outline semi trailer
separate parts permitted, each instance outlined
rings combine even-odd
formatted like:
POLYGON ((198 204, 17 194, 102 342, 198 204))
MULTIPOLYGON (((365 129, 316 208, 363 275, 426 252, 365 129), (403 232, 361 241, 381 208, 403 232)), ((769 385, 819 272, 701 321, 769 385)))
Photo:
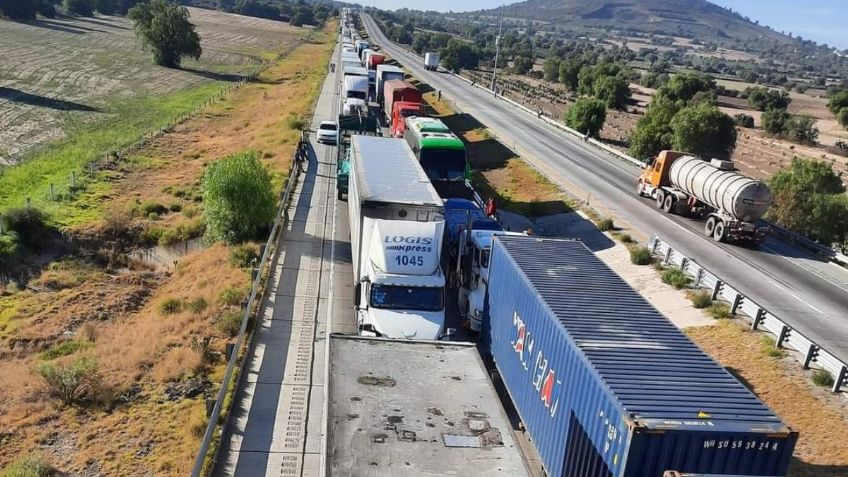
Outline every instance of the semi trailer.
POLYGON ((540 456, 547 475, 593 477, 663 477, 665 472, 757 476, 785 476, 799 435, 722 366, 716 363, 579 241, 495 235, 492 246, 480 345, 492 359, 498 374, 540 456))
POLYGON ((421 91, 409 82, 400 80, 392 80, 386 82, 383 87, 383 107, 387 120, 391 120, 395 102, 400 101, 423 104, 423 99, 421 91))
POLYGON ((394 340, 331 334, 328 341, 327 406, 325 459, 327 476, 486 476, 520 477, 530 475, 512 431, 512 427, 476 347, 470 343, 394 340))
POLYGON ((704 233, 719 242, 746 242, 755 246, 762 241, 768 229, 757 223, 770 205, 770 191, 764 183, 745 176, 736 171, 730 161, 713 160, 708 161, 686 153, 666 150, 661 152, 651 163, 645 166, 637 181, 637 195, 651 197, 659 208, 669 213, 700 216, 706 219, 704 233))
POLYGON ((445 321, 445 276, 441 267, 441 258, 444 229, 444 205, 419 164, 403 140, 356 135, 351 138, 348 201, 354 285, 354 303, 357 309, 357 320, 361 334, 393 338, 433 340, 442 337, 445 321))
POLYGON ((385 85, 388 81, 397 80, 403 80, 405 75, 403 70, 397 66, 385 64, 381 64, 376 67, 376 80, 375 91, 377 103, 381 106, 383 105, 383 98, 385 85))
POLYGON ((437 70, 440 62, 440 58, 439 53, 435 52, 426 52, 424 56, 424 65, 426 70, 435 71, 437 70))

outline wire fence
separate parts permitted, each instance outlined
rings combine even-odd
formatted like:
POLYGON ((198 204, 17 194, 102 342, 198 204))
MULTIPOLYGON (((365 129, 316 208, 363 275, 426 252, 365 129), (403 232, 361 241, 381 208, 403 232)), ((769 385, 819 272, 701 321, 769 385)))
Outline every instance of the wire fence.
POLYGON ((848 365, 828 351, 740 292, 701 265, 676 250, 669 244, 655 235, 649 242, 649 248, 654 256, 658 257, 663 264, 675 266, 693 278, 694 287, 710 290, 712 300, 721 300, 729 304, 731 314, 748 318, 751 323, 751 329, 764 331, 774 336, 776 348, 798 351, 803 356, 802 365, 804 369, 818 368, 827 371, 834 379, 831 391, 838 394, 848 383, 848 365))
MULTIPOLYGON (((217 454, 219 447, 211 444, 219 442, 230 420, 221 417, 224 405, 234 379, 243 374, 246 361, 241 354, 241 350, 249 348, 251 343, 245 344, 246 337, 255 335, 248 333, 249 323, 258 306, 258 301, 264 297, 267 283, 264 279, 264 275, 283 231, 290 221, 287 208, 301 171, 300 153, 299 149, 294 155, 288 177, 280 199, 280 205, 274 222, 266 243, 261 246, 260 260, 257 267, 252 270, 252 284, 249 296, 243 307, 243 314, 240 329, 234 344, 227 346, 227 368, 215 400, 207 400, 208 423, 192 471, 192 477, 198 477, 208 474, 215 459, 210 458, 217 454), (238 373, 234 372, 238 366, 238 373)), ((308 131, 302 131, 301 141, 308 140, 308 131)))

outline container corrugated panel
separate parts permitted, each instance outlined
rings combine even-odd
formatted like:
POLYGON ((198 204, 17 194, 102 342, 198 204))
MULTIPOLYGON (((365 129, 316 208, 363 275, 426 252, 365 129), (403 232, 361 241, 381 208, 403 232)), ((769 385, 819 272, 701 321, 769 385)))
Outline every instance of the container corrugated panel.
POLYGON ((489 349, 507 389, 543 461, 548 475, 572 477, 662 477, 666 470, 703 473, 784 476, 798 436, 742 384, 709 357, 580 242, 517 236, 500 236, 494 241, 483 332, 484 347, 489 349))
POLYGON ((427 205, 442 208, 444 203, 433 187, 418 161, 404 140, 357 135, 353 135, 352 142, 354 177, 357 178, 361 202, 381 202, 401 204, 427 205))

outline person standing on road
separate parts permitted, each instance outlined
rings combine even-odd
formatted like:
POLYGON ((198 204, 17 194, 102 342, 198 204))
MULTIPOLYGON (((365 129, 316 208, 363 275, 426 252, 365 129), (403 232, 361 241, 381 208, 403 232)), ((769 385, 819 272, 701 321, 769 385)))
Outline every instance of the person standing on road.
POLYGON ((441 101, 441 90, 438 90, 437 93, 437 100, 440 101, 441 101))
POLYGON ((497 207, 494 199, 491 197, 487 199, 485 207, 485 213, 487 217, 492 218, 496 218, 497 207))

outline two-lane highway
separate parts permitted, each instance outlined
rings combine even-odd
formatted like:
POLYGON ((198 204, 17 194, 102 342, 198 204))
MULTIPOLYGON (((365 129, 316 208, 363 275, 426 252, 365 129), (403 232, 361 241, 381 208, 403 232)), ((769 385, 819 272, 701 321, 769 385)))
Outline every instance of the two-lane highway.
POLYGON ((757 250, 716 243, 703 235, 703 224, 699 221, 668 215, 656 209, 651 201, 635 197, 635 183, 639 170, 588 145, 560 130, 472 85, 448 74, 426 71, 420 58, 389 41, 367 14, 362 17, 370 37, 389 54, 421 80, 438 90, 463 111, 472 115, 491 130, 508 146, 514 147, 536 167, 567 189, 584 197, 591 193, 592 202, 598 202, 614 216, 646 234, 656 234, 809 337, 844 360, 848 360, 848 271, 771 237, 757 250))

